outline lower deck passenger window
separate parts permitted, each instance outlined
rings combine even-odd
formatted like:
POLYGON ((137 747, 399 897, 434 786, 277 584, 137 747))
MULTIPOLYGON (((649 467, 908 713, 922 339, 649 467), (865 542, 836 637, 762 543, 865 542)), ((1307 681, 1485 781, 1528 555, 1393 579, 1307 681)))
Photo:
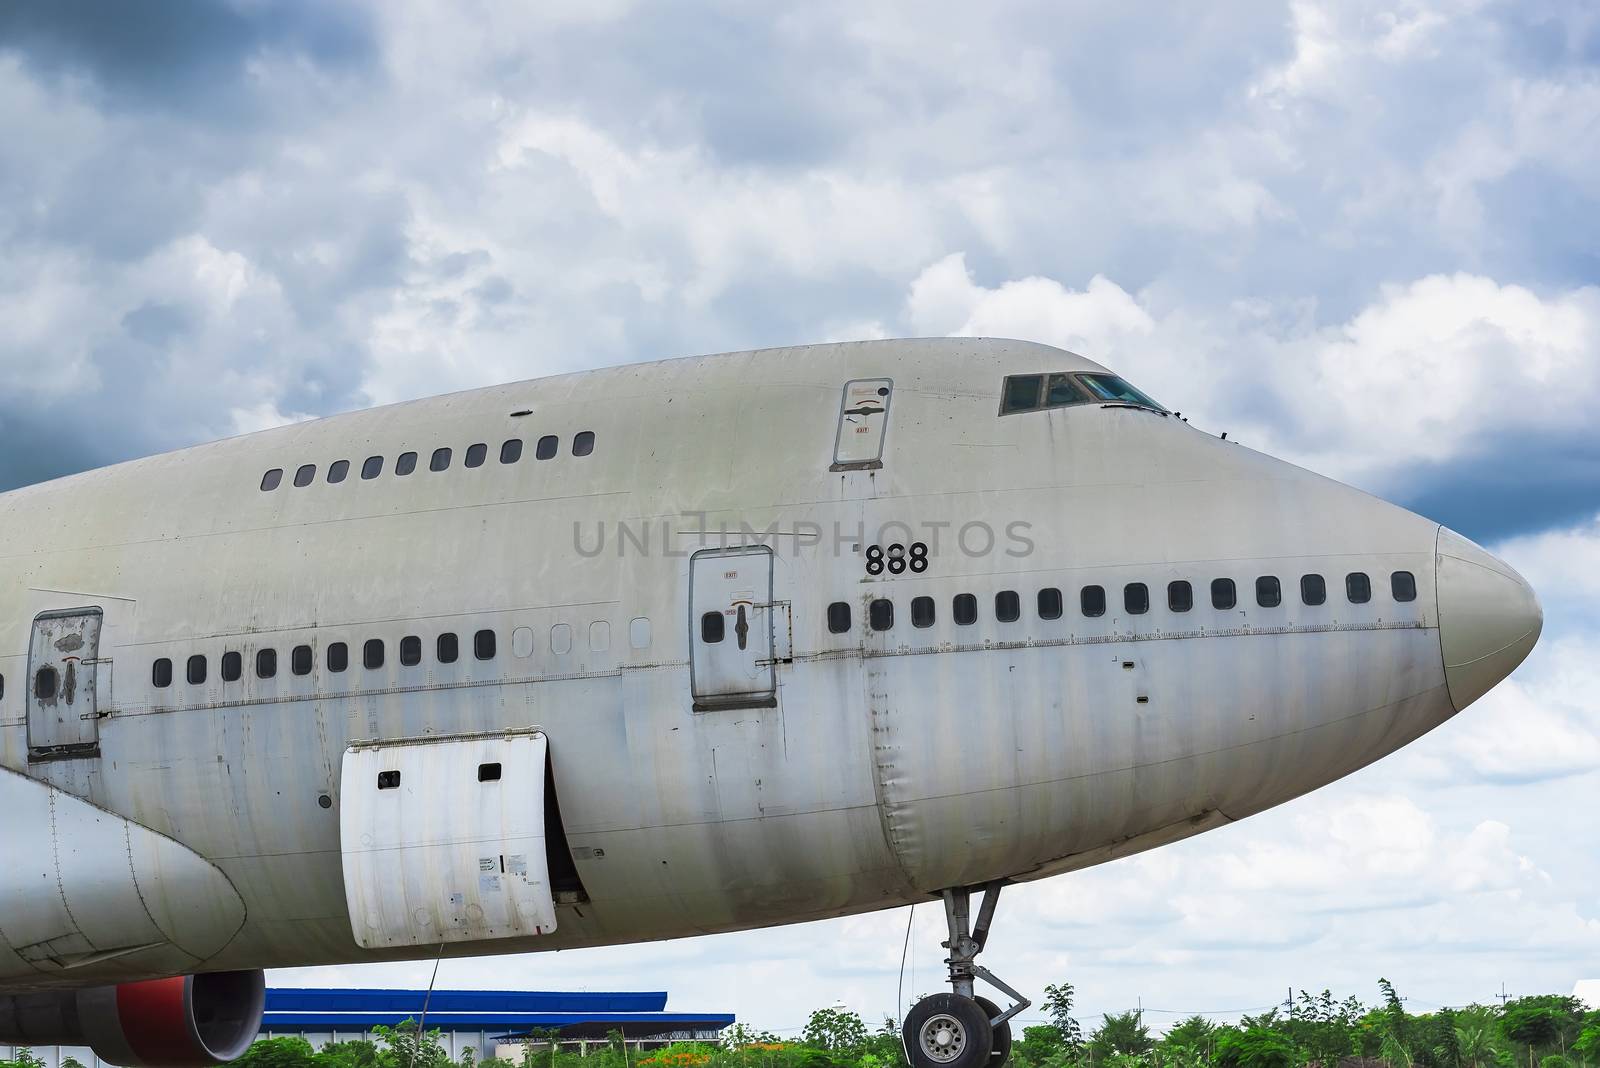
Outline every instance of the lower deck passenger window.
POLYGON ((291 651, 291 669, 293 674, 297 676, 305 676, 310 674, 313 668, 314 660, 313 649, 308 645, 298 645, 291 651))
POLYGON ((1046 620, 1057 620, 1063 615, 1063 601, 1061 591, 1057 588, 1044 588, 1038 591, 1037 600, 1037 610, 1040 618, 1046 620))
POLYGON ((1326 600, 1326 584, 1324 578, 1319 574, 1306 574, 1301 577, 1300 582, 1301 599, 1304 604, 1310 606, 1316 606, 1324 604, 1326 600))
POLYGON ((829 632, 835 634, 847 633, 851 627, 851 612, 850 605, 846 602, 832 602, 827 608, 827 620, 829 632))
POLYGON ((1256 599, 1259 606, 1269 608, 1278 607, 1281 603, 1281 582, 1276 576, 1261 576, 1256 579, 1255 586, 1256 599))
POLYGON ((1407 571, 1396 571, 1391 574, 1391 588, 1394 599, 1398 602, 1410 602, 1415 600, 1417 596, 1417 589, 1415 576, 1407 571))
POLYGON ((329 673, 339 673, 347 670, 349 658, 348 644, 342 642, 335 642, 328 645, 326 652, 326 663, 329 673))
POLYGON ((166 688, 172 684, 173 676, 173 664, 169 658, 159 658, 152 663, 152 686, 156 688, 166 688))
POLYGON ((956 594, 952 602, 952 615, 955 623, 960 626, 967 626, 975 623, 977 616, 977 603, 975 595, 968 593, 956 594))
POLYGON ((58 673, 54 667, 47 666, 39 669, 36 674, 35 678, 34 693, 37 700, 48 701, 55 698, 59 683, 58 673))
POLYGON ((399 648, 399 659, 402 666, 415 666, 421 663, 422 655, 422 648, 420 636, 404 636, 401 641, 399 648))
POLYGON ((1234 581, 1228 578, 1221 578, 1212 580, 1210 589, 1213 608, 1219 610, 1230 610, 1235 608, 1237 602, 1236 587, 1234 581))
POLYGON ((242 654, 236 651, 229 651, 224 654, 220 663, 220 674, 223 682, 232 682, 239 681, 242 677, 242 654))
POLYGON ((874 631, 886 631, 892 628, 894 619, 894 609, 892 601, 885 599, 876 599, 869 604, 869 624, 874 631))
POLYGON ((277 666, 277 658, 275 649, 260 649, 256 655, 256 673, 258 678, 267 679, 275 677, 277 666))
POLYGON ((1143 583, 1128 583, 1124 589, 1124 604, 1126 612, 1130 614, 1144 614, 1148 612, 1150 607, 1148 586, 1143 583))
POLYGON ((1082 614, 1086 617, 1099 617, 1104 615, 1106 610, 1106 597, 1104 588, 1099 585, 1089 585, 1082 588, 1080 595, 1080 606, 1082 614))
POLYGON ((196 654, 189 657, 186 664, 186 679, 192 685, 200 685, 205 683, 207 678, 207 662, 205 656, 196 654))
POLYGON ((932 597, 920 596, 913 599, 911 603, 912 625, 917 628, 928 628, 933 626, 935 622, 935 603, 932 597))
POLYGON ((1015 591, 1006 590, 997 593, 995 599, 995 609, 997 622, 1013 622, 1020 618, 1020 598, 1015 591))
POLYGON ((375 670, 383 667, 385 662, 385 645, 381 639, 369 639, 363 645, 363 665, 366 669, 375 670))
POLYGON ((1169 610, 1176 613, 1182 613, 1190 611, 1193 605, 1193 591, 1190 582, 1183 580, 1169 582, 1168 589, 1168 600, 1169 610))
POLYGON ((459 656, 459 642, 456 634, 452 632, 440 633, 436 641, 436 658, 441 663, 447 664, 456 662, 459 656))
POLYGON ((496 633, 490 629, 484 629, 476 632, 474 639, 474 655, 477 660, 484 661, 493 659, 496 655, 496 633))
POLYGON ((1360 604, 1369 602, 1371 598, 1371 585, 1369 576, 1364 573, 1357 572, 1346 575, 1346 582, 1347 598, 1351 603, 1360 604))

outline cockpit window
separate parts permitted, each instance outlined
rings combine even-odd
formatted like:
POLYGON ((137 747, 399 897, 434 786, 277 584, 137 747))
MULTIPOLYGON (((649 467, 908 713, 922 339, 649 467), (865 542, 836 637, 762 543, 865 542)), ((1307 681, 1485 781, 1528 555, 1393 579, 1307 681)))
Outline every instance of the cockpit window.
POLYGON ((1061 373, 1008 375, 1003 382, 1000 415, 1091 404, 1132 405, 1165 413, 1165 409, 1116 375, 1108 373, 1080 374, 1061 373))
POLYGON ((1040 407, 1040 393, 1044 375, 1018 375, 1005 378, 1002 401, 1001 414, 1033 410, 1040 407))
POLYGON ((1153 400, 1136 389, 1119 376, 1107 373, 1078 375, 1078 379, 1099 401, 1107 403, 1125 403, 1164 412, 1163 408, 1153 400))

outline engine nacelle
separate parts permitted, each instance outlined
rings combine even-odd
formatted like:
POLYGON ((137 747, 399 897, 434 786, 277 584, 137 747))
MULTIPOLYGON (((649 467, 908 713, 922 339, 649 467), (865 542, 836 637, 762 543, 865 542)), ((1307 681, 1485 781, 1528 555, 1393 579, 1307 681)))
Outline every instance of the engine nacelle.
POLYGON ((129 1068, 199 1068, 226 1063, 242 1055, 259 1033, 264 1009, 265 982, 262 970, 199 974, 66 991, 0 995, 0 1042, 19 1045, 87 1045, 104 1061, 129 1068))

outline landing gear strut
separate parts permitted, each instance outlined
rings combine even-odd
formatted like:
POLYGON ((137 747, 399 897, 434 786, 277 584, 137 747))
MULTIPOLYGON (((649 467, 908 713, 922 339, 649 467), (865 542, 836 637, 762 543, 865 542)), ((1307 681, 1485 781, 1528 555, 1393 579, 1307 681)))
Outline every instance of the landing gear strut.
POLYGON ((942 944, 951 954, 946 958, 952 993, 931 995, 916 1003, 907 1015, 902 1028, 903 1043, 912 1068, 1003 1068, 1011 1047, 1010 1020, 1032 1003, 975 961, 986 943, 1002 884, 998 881, 985 884, 976 922, 970 923, 970 888, 945 889, 942 894, 950 938, 942 944), (1002 1013, 992 1001, 975 994, 975 980, 980 978, 1016 1002, 1002 1013))

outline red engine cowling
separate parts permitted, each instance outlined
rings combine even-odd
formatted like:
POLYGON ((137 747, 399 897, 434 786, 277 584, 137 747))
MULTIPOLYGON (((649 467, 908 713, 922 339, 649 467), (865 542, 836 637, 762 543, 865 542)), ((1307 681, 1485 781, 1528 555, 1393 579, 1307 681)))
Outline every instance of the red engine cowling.
POLYGON ((242 1055, 259 1033, 264 1007, 265 982, 262 970, 200 974, 67 991, 0 996, 0 1042, 28 1045, 89 1045, 101 1060, 128 1068, 199 1068, 226 1063, 242 1055))

